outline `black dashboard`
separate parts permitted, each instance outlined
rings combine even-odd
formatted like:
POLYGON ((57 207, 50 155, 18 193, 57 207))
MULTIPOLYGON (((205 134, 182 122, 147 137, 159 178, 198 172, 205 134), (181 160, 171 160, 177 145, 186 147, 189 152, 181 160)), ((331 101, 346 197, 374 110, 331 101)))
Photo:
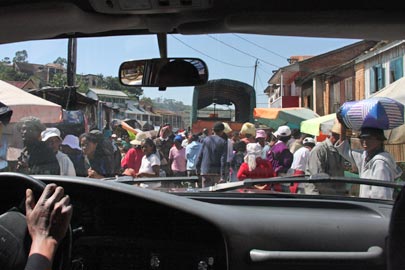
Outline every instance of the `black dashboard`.
POLYGON ((37 176, 46 183, 54 182, 65 187, 66 193, 70 195, 74 210, 72 221, 72 269, 277 269, 386 269, 385 254, 385 243, 393 203, 360 200, 292 196, 288 197, 261 194, 211 193, 170 194, 140 188, 125 184, 96 180, 37 176))
MULTIPOLYGON (((214 266, 219 269, 226 269, 226 251, 223 236, 217 228, 205 220, 173 208, 163 206, 154 202, 135 197, 106 190, 100 191, 93 190, 91 194, 80 199, 76 198, 75 194, 71 195, 74 208, 74 214, 72 220, 73 238, 73 259, 74 269, 199 269, 205 265, 209 269, 208 265, 214 266)), ((130 189, 133 187, 125 186, 130 189)))

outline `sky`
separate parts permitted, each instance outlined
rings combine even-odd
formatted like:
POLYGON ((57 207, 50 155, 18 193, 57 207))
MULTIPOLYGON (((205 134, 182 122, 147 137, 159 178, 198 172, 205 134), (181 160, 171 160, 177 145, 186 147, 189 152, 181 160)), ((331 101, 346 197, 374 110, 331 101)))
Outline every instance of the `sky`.
MULTIPOLYGON (((209 72, 209 79, 228 79, 239 80, 255 87, 257 100, 257 107, 267 107, 267 97, 263 92, 267 86, 267 82, 275 70, 288 65, 287 59, 292 56, 303 55, 319 55, 359 41, 351 39, 335 39, 272 36, 262 35, 229 34, 217 34, 213 35, 192 35, 188 36, 174 35, 168 35, 168 57, 199 57, 207 63, 209 72)), ((102 38, 86 38, 78 40, 77 59, 77 74, 101 74, 105 76, 118 76, 118 68, 123 61, 156 58, 160 57, 156 35, 134 37, 125 36, 102 38)), ((41 64, 51 63, 59 57, 67 58, 67 40, 49 40, 40 41, 24 42, 0 45, 0 60, 8 56, 11 60, 17 51, 26 50, 28 54, 28 63, 41 64)), ((143 97, 174 99, 190 106, 192 102, 193 87, 181 87, 169 88, 165 91, 160 91, 156 88, 145 88, 143 97)))

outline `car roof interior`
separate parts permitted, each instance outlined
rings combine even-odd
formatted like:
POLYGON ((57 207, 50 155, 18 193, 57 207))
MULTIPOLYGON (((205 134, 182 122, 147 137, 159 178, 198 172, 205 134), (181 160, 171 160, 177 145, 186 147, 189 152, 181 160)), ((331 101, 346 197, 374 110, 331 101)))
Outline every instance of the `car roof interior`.
MULTIPOLYGON (((139 1, 117 0, 67 0, 63 1, 41 0, 0 0, 0 43, 4 43, 36 39, 43 39, 67 37, 82 37, 120 35, 160 34, 159 44, 165 45, 165 33, 195 34, 218 33, 245 33, 290 36, 347 38, 377 40, 390 40, 401 39, 405 37, 405 19, 403 15, 404 9, 391 0, 385 1, 372 0, 368 1, 326 1, 322 0, 306 1, 276 1, 262 0, 256 1, 234 0, 149 0, 139 1)), ((161 49, 161 54, 165 55, 165 51, 161 49)))

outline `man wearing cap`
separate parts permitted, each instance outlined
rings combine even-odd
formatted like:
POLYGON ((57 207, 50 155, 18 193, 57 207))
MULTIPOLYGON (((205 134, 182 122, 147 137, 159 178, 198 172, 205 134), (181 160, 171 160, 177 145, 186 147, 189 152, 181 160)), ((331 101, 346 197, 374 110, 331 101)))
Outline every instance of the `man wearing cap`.
POLYGON ((81 148, 79 144, 79 138, 76 136, 72 134, 67 134, 64 138, 61 144, 61 151, 67 155, 69 157, 73 164, 76 172, 76 176, 87 177, 88 175, 87 169, 85 167, 85 161, 83 153, 81 148))
MULTIPOLYGON (((298 176, 304 176, 305 174, 307 164, 310 152, 316 144, 314 138, 310 137, 306 137, 302 140, 303 146, 297 150, 293 155, 293 162, 288 172, 289 175, 298 176)), ((306 191, 304 190, 305 184, 301 183, 293 183, 290 187, 290 192, 293 193, 297 193, 299 187, 303 189, 302 192, 306 191)))
POLYGON ((291 129, 287 126, 280 126, 274 134, 278 141, 271 147, 266 156, 267 159, 271 161, 276 176, 281 176, 285 175, 290 168, 293 160, 293 155, 287 146, 287 143, 291 137, 291 129))
MULTIPOLYGON (((306 169, 306 174, 311 176, 316 174, 325 173, 331 176, 343 177, 345 168, 344 165, 345 160, 338 152, 334 145, 340 139, 341 128, 338 122, 335 122, 326 139, 315 146, 310 153, 306 169)), ((329 194, 346 195, 346 185, 343 183, 321 183, 311 184, 305 184, 305 194, 329 194)))
POLYGON ((139 171, 144 153, 141 148, 142 141, 147 138, 146 133, 144 132, 138 132, 136 135, 135 139, 130 141, 130 143, 133 147, 130 148, 125 154, 121 161, 121 167, 124 171, 125 176, 126 175, 130 175, 135 176, 139 171))
POLYGON ((52 128, 47 128, 41 133, 42 141, 45 142, 48 147, 52 149, 55 154, 59 164, 60 168, 60 175, 75 176, 76 176, 76 174, 74 166, 72 162, 69 157, 65 154, 63 152, 59 151, 62 140, 60 136, 60 132, 58 128, 50 127, 52 128))
MULTIPOLYGON (((401 176, 402 172, 401 168, 396 163, 393 157, 388 152, 384 151, 384 141, 386 140, 383 129, 371 128, 362 128, 359 138, 364 151, 352 150, 348 141, 345 137, 346 131, 344 125, 342 125, 341 138, 335 145, 337 150, 343 157, 357 166, 360 178, 371 179, 386 181, 393 181, 401 176)), ((364 185, 360 185, 359 197, 393 200, 393 189, 384 187, 364 185)))
POLYGON ((186 150, 182 145, 183 137, 180 135, 176 135, 174 139, 174 144, 171 148, 169 152, 169 159, 170 167, 173 173, 173 176, 186 176, 186 150))
POLYGON ((216 122, 213 127, 214 134, 209 136, 205 138, 202 144, 202 147, 197 159, 197 164, 196 168, 198 173, 202 176, 202 187, 212 186, 217 183, 221 182, 225 180, 225 173, 227 157, 227 141, 223 138, 223 134, 225 127, 222 122, 216 122))
POLYGON ((38 118, 31 116, 22 118, 17 124, 17 127, 21 134, 24 145, 24 148, 19 158, 16 170, 19 172, 27 174, 45 174, 60 175, 60 168, 55 154, 45 143, 41 141, 41 132, 45 130, 45 127, 38 118))
POLYGON ((306 137, 303 141, 303 147, 299 148, 293 155, 293 163, 292 163, 290 172, 294 175, 305 175, 305 172, 309 155, 311 151, 315 145, 315 141, 314 138, 310 137, 306 137))

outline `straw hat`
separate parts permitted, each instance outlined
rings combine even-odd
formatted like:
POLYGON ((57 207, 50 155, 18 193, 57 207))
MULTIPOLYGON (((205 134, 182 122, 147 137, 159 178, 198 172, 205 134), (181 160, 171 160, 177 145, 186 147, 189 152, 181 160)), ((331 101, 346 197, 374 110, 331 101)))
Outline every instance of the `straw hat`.
POLYGON ((256 134, 256 129, 254 125, 255 124, 249 123, 251 122, 247 122, 243 124, 241 130, 240 129, 240 134, 243 135, 249 134, 253 136, 257 135, 256 134))
POLYGON ((331 129, 330 132, 332 133, 341 134, 341 125, 336 119, 334 123, 334 124, 331 129))
POLYGON ((140 132, 136 134, 136 138, 135 139, 130 141, 130 144, 133 145, 141 145, 142 141, 147 138, 147 134, 144 132, 140 132))
POLYGON ((229 125, 228 123, 224 122, 223 121, 224 127, 224 133, 228 134, 228 133, 232 132, 232 130, 229 125))

